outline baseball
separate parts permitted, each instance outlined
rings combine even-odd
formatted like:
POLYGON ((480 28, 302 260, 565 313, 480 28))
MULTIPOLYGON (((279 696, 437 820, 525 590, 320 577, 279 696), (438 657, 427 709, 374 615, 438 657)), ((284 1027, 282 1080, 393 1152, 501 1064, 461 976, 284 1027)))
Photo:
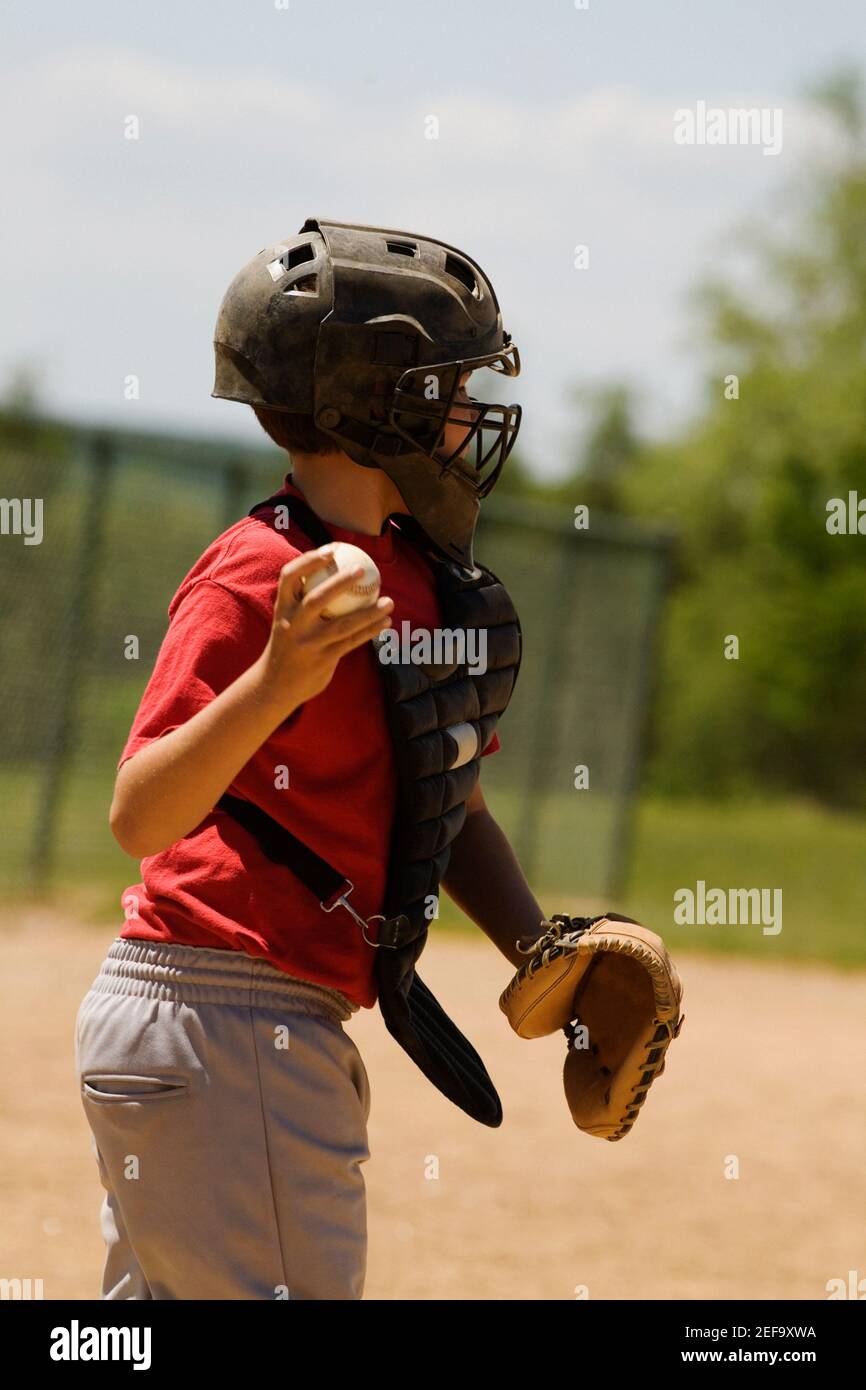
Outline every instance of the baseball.
POLYGON ((349 543, 335 542, 328 549, 330 557, 325 564, 306 579, 305 588, 308 592, 338 573, 346 573, 362 565, 364 572, 349 588, 336 595, 322 614, 328 618, 337 617, 374 604, 380 594, 380 573, 374 561, 360 548, 349 543))

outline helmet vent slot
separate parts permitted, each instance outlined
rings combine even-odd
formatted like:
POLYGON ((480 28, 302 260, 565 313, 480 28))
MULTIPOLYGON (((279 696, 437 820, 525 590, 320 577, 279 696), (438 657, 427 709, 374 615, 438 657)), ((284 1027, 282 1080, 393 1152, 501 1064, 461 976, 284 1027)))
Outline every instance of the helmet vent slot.
POLYGON ((283 293, 288 295, 293 294, 307 294, 316 295, 318 292, 318 276, 314 273, 299 278, 285 289, 283 293))
POLYGON ((288 271, 304 263, 315 259, 315 251, 313 245, 309 241, 290 250, 287 256, 283 258, 283 263, 288 271))
POLYGON ((409 242, 391 239, 387 239, 386 244, 387 248, 390 253, 415 258, 418 254, 418 249, 417 244, 409 242))
POLYGON ((447 253, 445 263, 445 271, 463 284, 476 299, 480 298, 480 291, 476 277, 470 265, 461 259, 447 253))

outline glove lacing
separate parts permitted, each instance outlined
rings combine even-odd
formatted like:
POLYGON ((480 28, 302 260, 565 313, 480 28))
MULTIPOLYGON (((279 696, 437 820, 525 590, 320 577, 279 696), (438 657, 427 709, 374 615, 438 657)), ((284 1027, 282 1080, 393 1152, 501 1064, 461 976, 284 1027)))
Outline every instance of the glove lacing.
POLYGON ((570 917, 564 914, 558 914, 549 920, 543 920, 542 925, 548 929, 528 947, 521 946, 519 941, 515 944, 520 954, 534 956, 528 967, 528 974, 533 974, 557 955, 568 950, 576 950, 578 938, 597 922, 603 920, 603 916, 585 917, 570 917))

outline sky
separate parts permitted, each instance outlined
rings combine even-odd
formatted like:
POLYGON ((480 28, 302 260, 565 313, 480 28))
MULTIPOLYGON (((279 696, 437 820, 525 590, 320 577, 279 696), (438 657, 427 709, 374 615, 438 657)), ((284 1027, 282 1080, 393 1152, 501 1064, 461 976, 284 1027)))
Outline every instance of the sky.
POLYGON ((676 430, 698 409, 706 388, 690 291, 705 275, 736 271, 738 229, 752 217, 775 219, 827 145, 828 133, 807 91, 842 62, 866 67, 866 26, 854 0, 726 0, 608 0, 435 0, 275 0, 93 0, 87 2, 0 0, 0 120, 2 164, 0 391, 22 367, 36 374, 44 407, 54 415, 185 433, 263 439, 247 408, 212 399, 212 331, 221 296, 235 272, 265 244, 293 235, 311 215, 435 236, 470 253, 490 276, 524 369, 501 396, 525 407, 519 453, 542 476, 556 476, 570 464, 584 412, 574 390, 622 380, 636 389, 641 427, 654 436, 676 430), (782 146, 677 144, 675 112, 713 106, 782 112, 782 146), (577 246, 589 247, 589 265, 575 266, 577 246), (138 399, 125 398, 128 378, 139 380, 138 399))

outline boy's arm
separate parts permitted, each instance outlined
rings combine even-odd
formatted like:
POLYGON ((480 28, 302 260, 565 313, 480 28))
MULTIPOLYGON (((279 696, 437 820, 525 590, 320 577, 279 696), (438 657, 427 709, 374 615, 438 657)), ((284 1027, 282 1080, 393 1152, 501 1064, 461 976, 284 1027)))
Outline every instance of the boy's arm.
POLYGON ((305 594, 301 579, 323 565, 318 549, 300 555, 281 570, 270 637, 261 656, 233 682, 185 722, 134 753, 119 768, 110 815, 111 828, 122 849, 137 858, 157 854, 195 829, 208 815, 232 781, 272 733, 294 710, 327 686, 341 657, 375 636, 389 624, 393 601, 382 597, 375 606, 325 621, 320 614, 337 592, 349 586, 363 571, 337 575, 305 594))
POLYGON ((441 884, 453 900, 488 936, 508 960, 516 967, 523 965, 526 958, 517 951, 515 944, 519 937, 525 947, 542 933, 541 924, 544 914, 533 894, 507 838, 487 808, 479 782, 467 804, 468 814, 462 830, 453 843, 449 863, 441 884))

